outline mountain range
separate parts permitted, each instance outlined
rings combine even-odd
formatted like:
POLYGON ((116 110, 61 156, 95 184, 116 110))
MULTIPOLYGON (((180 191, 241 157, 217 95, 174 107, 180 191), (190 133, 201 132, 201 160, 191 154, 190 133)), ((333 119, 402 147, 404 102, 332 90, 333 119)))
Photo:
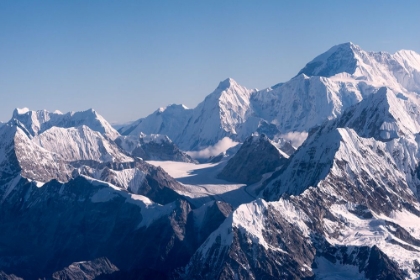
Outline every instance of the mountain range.
POLYGON ((230 78, 221 82, 195 109, 189 109, 182 105, 170 105, 116 130, 95 110, 68 113, 15 109, 10 120, 0 126, 0 279, 322 279, 419 279, 420 270, 420 54, 404 50, 394 54, 365 51, 353 43, 345 43, 334 47, 312 60, 292 80, 261 90, 245 88, 230 78), (214 153, 207 163, 198 164, 190 155, 205 154, 214 153), (236 147, 220 154, 219 149, 227 138, 236 147))
POLYGON ((248 90, 230 78, 221 82, 215 90, 210 94, 195 109, 188 109, 182 105, 172 105, 159 109, 145 118, 140 119, 119 130, 122 135, 143 133, 150 134, 167 134, 182 150, 198 150, 216 143, 226 136, 238 141, 242 142, 255 131, 274 137, 276 135, 284 135, 291 132, 303 132, 341 115, 343 111, 375 92, 380 87, 385 86, 398 93, 420 91, 420 56, 412 51, 400 51, 394 54, 367 52, 352 43, 347 43, 333 47, 310 62, 291 80, 263 90, 248 90))

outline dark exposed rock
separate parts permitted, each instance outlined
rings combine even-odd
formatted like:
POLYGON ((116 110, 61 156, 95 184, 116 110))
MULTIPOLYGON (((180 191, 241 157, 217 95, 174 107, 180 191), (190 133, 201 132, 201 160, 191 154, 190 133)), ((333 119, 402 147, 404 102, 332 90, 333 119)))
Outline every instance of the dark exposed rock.
MULTIPOLYGON (((0 269, 16 274, 27 279, 47 276, 59 271, 56 275, 71 274, 68 269, 61 270, 78 260, 91 260, 103 257, 109 258, 110 264, 103 259, 89 264, 93 271, 108 271, 114 266, 126 273, 137 270, 146 271, 154 271, 158 274, 168 274, 176 268, 185 265, 199 244, 194 233, 187 232, 193 228, 192 210, 188 202, 181 200, 147 211, 142 202, 131 199, 126 192, 114 190, 103 183, 91 182, 82 175, 64 184, 53 181, 39 188, 25 179, 21 180, 1 205, 0 223, 2 227, 0 238, 2 244, 0 254, 0 269), (151 216, 156 216, 152 222, 143 222, 151 216), (94 267, 98 262, 104 265, 98 265, 98 270, 94 267)), ((223 215, 216 219, 211 215, 203 221, 200 240, 204 240, 213 228, 223 221, 223 215)), ((218 206, 220 213, 227 213, 224 206, 218 206)), ((88 268, 80 266, 82 270, 88 268)))
POLYGON ((218 201, 212 201, 190 213, 190 215, 193 215, 194 223, 194 229, 190 231, 194 236, 195 242, 198 245, 203 243, 204 241, 232 212, 232 206, 224 202, 218 201))
POLYGON ((6 274, 5 272, 1 271, 0 272, 0 280, 22 280, 24 279, 16 276, 17 275, 11 274, 6 274))
POLYGON ((196 161, 187 154, 181 151, 173 142, 169 141, 156 142, 154 141, 146 142, 142 141, 141 147, 144 151, 145 160, 161 160, 165 161, 169 160, 174 161, 195 163, 196 161))
POLYGON ((181 198, 183 197, 175 191, 184 190, 184 186, 168 175, 161 167, 157 167, 138 159, 130 163, 113 164, 107 163, 82 162, 77 171, 73 172, 72 176, 76 177, 80 174, 89 176, 112 184, 122 188, 126 188, 130 193, 143 195, 160 204, 166 204, 181 198), (125 169, 133 169, 140 174, 141 179, 137 180, 136 177, 132 177, 132 182, 128 186, 123 184, 116 171, 121 171, 125 169))
POLYGON ((52 279, 57 280, 67 280, 90 279, 95 279, 101 275, 108 275, 118 271, 118 268, 114 265, 106 258, 99 258, 92 261, 87 261, 77 262, 73 263, 69 266, 60 271, 54 272, 52 275, 52 279))
POLYGON ((352 246, 332 246, 328 243, 324 243, 323 248, 317 251, 317 257, 312 266, 315 269, 319 267, 318 263, 322 257, 335 265, 335 267, 340 266, 352 266, 356 267, 360 274, 367 278, 372 280, 381 279, 391 279, 400 280, 405 279, 407 275, 403 271, 399 269, 397 264, 394 262, 380 250, 376 246, 370 247, 364 246, 360 247, 352 246))
POLYGON ((163 135, 156 135, 154 134, 150 135, 140 134, 140 137, 130 136, 122 136, 118 137, 115 141, 118 146, 129 154, 134 157, 142 158, 144 160, 174 161, 195 163, 197 162, 187 154, 180 150, 177 145, 170 140, 167 136, 163 135))
POLYGON ((268 137, 262 134, 263 135, 249 137, 242 145, 238 152, 229 160, 227 164, 218 176, 218 178, 241 183, 251 184, 260 181, 263 174, 274 171, 278 167, 285 163, 287 160, 285 156, 272 144, 268 137))

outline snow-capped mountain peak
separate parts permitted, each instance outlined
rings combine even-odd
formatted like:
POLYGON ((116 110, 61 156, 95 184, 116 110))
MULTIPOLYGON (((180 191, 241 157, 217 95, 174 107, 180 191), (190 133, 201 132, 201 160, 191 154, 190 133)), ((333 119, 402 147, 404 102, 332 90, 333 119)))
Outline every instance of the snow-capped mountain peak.
MULTIPOLYGON (((257 90, 251 90, 239 84, 231 78, 227 78, 219 83, 217 87, 211 94, 207 95, 204 101, 197 106, 198 109, 203 102, 207 106, 214 106, 214 105, 223 107, 227 105, 238 106, 249 106, 249 99, 251 94, 257 90), (217 102, 219 104, 213 104, 217 102)), ((234 110, 236 109, 232 108, 234 110)))
POLYGON ((356 80, 368 82, 376 87, 386 86, 396 91, 402 91, 407 90, 409 91, 420 92, 420 55, 412 51, 406 50, 402 50, 392 54, 385 52, 368 52, 363 50, 358 46, 352 43, 345 43, 333 47, 326 52, 316 57, 303 68, 297 75, 304 74, 308 76, 313 76, 332 77, 340 75, 337 79, 342 81, 344 76, 341 74, 346 73, 356 80))
POLYGON ((24 114, 30 111, 27 107, 23 107, 25 108, 15 108, 13 115, 18 114, 24 114))
POLYGON ((181 112, 185 110, 188 110, 189 108, 183 104, 172 104, 165 107, 161 107, 153 113, 157 114, 162 113, 166 111, 175 113, 177 112, 181 112))
POLYGON ((237 82, 233 79, 232 78, 228 78, 220 82, 217 88, 217 89, 222 91, 227 89, 231 87, 235 87, 239 86, 237 82))
POLYGON ((320 55, 315 58, 304 67, 297 75, 304 74, 308 76, 323 76, 328 77, 333 76, 339 73, 345 72, 351 74, 355 72, 357 64, 357 54, 361 52, 360 47, 350 42, 341 44, 335 46, 331 48, 326 52, 320 55))
POLYGON ((256 91, 242 86, 232 79, 229 78, 219 83, 218 87, 201 102, 197 107, 193 109, 193 115, 183 130, 190 133, 184 133, 173 139, 179 142, 179 146, 182 148, 198 149, 213 145, 226 136, 230 136, 234 138, 240 133, 239 128, 247 119, 252 113, 252 109, 250 106, 250 100, 251 94, 256 91), (204 126, 207 129, 203 130, 204 126))

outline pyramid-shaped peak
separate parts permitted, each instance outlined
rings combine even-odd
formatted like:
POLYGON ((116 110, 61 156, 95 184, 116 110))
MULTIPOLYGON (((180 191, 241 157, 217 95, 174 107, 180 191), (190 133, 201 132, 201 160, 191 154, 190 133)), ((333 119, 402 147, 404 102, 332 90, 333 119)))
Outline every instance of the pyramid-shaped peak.
POLYGON ((332 55, 345 55, 349 53, 355 53, 362 51, 362 49, 357 45, 351 42, 347 42, 345 43, 339 44, 332 47, 329 50, 315 58, 313 61, 318 60, 324 60, 324 59, 329 57, 332 55))
POLYGON ((231 78, 228 78, 220 82, 217 88, 219 90, 225 90, 232 87, 238 86, 238 84, 235 80, 231 78))
POLYGON ((354 50, 360 50, 361 48, 357 45, 352 42, 344 42, 346 43, 339 44, 333 47, 340 48, 344 49, 347 48, 354 50))
POLYGON ((345 43, 334 46, 327 51, 320 55, 315 58, 304 67, 298 74, 299 75, 304 74, 308 76, 323 76, 328 77, 336 75, 336 74, 346 72, 344 73, 354 74, 357 66, 357 56, 362 50, 359 46, 354 44, 350 42, 345 43))

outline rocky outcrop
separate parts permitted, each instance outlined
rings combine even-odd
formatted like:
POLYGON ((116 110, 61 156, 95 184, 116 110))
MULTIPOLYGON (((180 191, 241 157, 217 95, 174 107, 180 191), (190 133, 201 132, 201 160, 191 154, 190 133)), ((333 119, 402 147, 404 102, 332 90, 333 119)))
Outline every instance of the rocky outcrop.
POLYGON ((73 280, 86 279, 88 280, 95 279, 102 275, 108 275, 118 271, 118 268, 114 265, 106 258, 99 258, 92 261, 85 261, 72 263, 71 265, 60 271, 54 272, 51 278, 55 280, 73 280))
POLYGON ((172 161, 185 162, 195 163, 197 162, 187 154, 180 150, 167 136, 154 134, 150 135, 146 135, 141 133, 139 137, 135 136, 121 136, 115 140, 116 144, 122 149, 132 156, 140 158, 144 160, 172 161))

